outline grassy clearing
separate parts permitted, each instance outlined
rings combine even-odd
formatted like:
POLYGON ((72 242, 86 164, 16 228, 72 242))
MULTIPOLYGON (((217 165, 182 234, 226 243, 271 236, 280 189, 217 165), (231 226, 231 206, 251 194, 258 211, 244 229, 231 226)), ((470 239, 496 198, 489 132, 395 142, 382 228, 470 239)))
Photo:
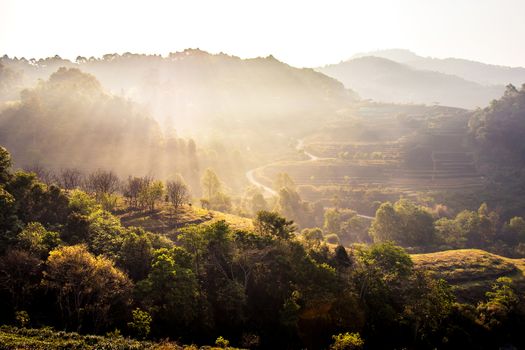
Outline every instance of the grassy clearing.
POLYGON ((124 226, 128 227, 130 226, 141 227, 148 231, 165 234, 173 233, 184 227, 191 225, 208 225, 218 221, 223 220, 230 224, 233 229, 242 230, 253 230, 253 225, 252 220, 234 215, 205 209, 193 206, 184 205, 175 212, 169 204, 163 203, 153 212, 135 209, 129 207, 120 209, 117 214, 124 226))
POLYGON ((496 279, 500 277, 511 277, 519 290, 525 290, 525 280, 524 276, 525 268, 525 259, 511 259, 477 249, 461 249, 433 253, 421 254, 417 254, 411 255, 417 269, 423 269, 428 271, 437 278, 442 278, 454 286, 459 299, 463 301, 473 301, 482 299, 485 292, 489 290, 496 279))

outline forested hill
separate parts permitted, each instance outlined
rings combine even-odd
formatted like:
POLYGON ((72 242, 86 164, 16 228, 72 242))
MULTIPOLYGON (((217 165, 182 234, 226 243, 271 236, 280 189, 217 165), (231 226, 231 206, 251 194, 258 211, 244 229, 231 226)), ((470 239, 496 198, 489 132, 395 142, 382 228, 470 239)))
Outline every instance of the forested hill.
POLYGON ((224 54, 213 55, 197 49, 189 49, 182 52, 172 53, 168 56, 130 54, 107 54, 101 59, 78 57, 75 63, 58 57, 38 60, 13 59, 4 56, 0 62, 14 71, 24 75, 24 80, 28 85, 40 78, 46 78, 60 67, 75 67, 95 75, 102 85, 109 88, 113 93, 131 98, 148 106, 152 115, 157 117, 162 125, 174 127, 179 130, 184 128, 209 125, 209 121, 219 119, 268 120, 287 117, 288 121, 332 114, 335 110, 349 106, 357 96, 337 81, 311 69, 298 69, 283 63, 271 56, 264 58, 242 59, 224 54))
POLYGON ((17 161, 17 166, 26 167, 38 165, 51 169, 57 169, 73 167, 83 171, 91 171, 99 168, 115 170, 122 175, 154 173, 158 174, 179 172, 189 176, 196 162, 195 142, 174 138, 164 138, 157 123, 132 102, 123 98, 114 96, 106 92, 96 78, 77 69, 61 68, 50 76, 48 80, 39 82, 35 88, 23 90, 19 101, 11 104, 0 113, 0 143, 9 147, 17 161))
POLYGON ((519 90, 512 85, 508 85, 504 95, 499 99, 493 101, 488 107, 479 110, 474 113, 469 122, 469 128, 475 142, 480 149, 479 157, 483 160, 498 164, 498 166, 505 165, 513 167, 515 169, 522 169, 525 165, 525 146, 523 143, 523 135, 525 135, 525 83, 519 90))
POLYGON ((373 99, 378 101, 399 103, 436 104, 465 108, 483 107, 488 104, 491 100, 500 96, 503 90, 503 86, 485 86, 456 76, 428 70, 419 70, 403 64, 379 57, 368 56, 353 59, 337 64, 318 68, 319 71, 344 83, 346 87, 351 87, 363 98, 373 99))

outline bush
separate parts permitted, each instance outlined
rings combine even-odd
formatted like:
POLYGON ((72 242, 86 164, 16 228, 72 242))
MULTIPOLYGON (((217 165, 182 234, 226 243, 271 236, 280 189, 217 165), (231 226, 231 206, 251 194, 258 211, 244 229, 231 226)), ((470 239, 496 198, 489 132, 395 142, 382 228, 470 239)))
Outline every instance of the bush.
POLYGON ((330 347, 331 350, 353 350, 362 349, 364 345, 364 342, 358 333, 351 333, 345 332, 347 333, 343 333, 336 335, 332 336, 334 343, 330 347))
POLYGON ((151 326, 152 318, 148 312, 144 311, 138 308, 132 311, 133 321, 128 323, 128 327, 139 337, 144 340, 149 334, 151 330, 151 326))
POLYGON ((215 343, 218 347, 225 348, 227 348, 228 347, 230 342, 222 337, 223 336, 220 336, 216 339, 215 343))

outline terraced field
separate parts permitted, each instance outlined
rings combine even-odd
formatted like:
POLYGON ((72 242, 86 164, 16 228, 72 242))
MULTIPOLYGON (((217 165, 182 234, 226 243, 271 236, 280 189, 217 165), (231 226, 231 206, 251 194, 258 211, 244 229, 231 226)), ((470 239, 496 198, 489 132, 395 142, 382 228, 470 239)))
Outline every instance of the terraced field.
POLYGON ((291 161, 274 163, 260 169, 252 175, 262 183, 270 187, 278 172, 287 172, 298 185, 327 186, 339 185, 392 187, 403 191, 439 190, 449 190, 471 188, 480 188, 483 178, 477 170, 473 153, 464 146, 465 132, 461 130, 433 130, 430 135, 425 135, 426 139, 415 146, 405 140, 381 143, 346 143, 325 141, 306 144, 304 150, 316 158, 308 161, 291 161), (410 158, 417 157, 415 161, 410 158))

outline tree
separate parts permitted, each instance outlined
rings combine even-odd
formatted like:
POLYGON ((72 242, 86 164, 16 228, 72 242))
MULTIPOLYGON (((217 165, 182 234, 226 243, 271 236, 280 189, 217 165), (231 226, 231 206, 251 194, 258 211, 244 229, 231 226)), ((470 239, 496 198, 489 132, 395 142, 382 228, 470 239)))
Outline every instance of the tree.
POLYGON ((0 184, 5 183, 7 182, 10 176, 11 166, 12 165, 10 153, 3 147, 0 146, 0 184))
POLYGON ((17 235, 17 246, 21 249, 28 252, 33 255, 45 259, 50 251, 56 248, 60 243, 59 233, 48 231, 39 223, 32 222, 26 225, 26 227, 17 235))
POLYGON ((370 233, 374 240, 376 242, 392 240, 399 240, 402 234, 401 230, 401 220, 395 210, 393 205, 389 202, 381 204, 381 205, 376 212, 375 218, 372 222, 370 229, 370 233))
POLYGON ((96 257, 87 251, 86 247, 81 245, 63 247, 53 250, 48 257, 44 274, 43 284, 56 294, 61 313, 67 329, 80 330, 90 326, 96 330, 110 325, 113 313, 128 306, 130 299, 131 283, 124 273, 117 269, 110 260, 103 257, 96 257))
POLYGON ((8 192, 0 184, 0 253, 2 253, 11 245, 15 243, 16 235, 20 229, 22 224, 17 216, 17 204, 14 197, 8 192))
POLYGON ((40 282, 42 270, 42 261, 38 258, 25 251, 15 249, 11 249, 0 257, 0 290, 4 290, 8 293, 10 300, 10 304, 15 310, 28 305, 35 292, 40 286, 40 282))
POLYGON ((338 245, 335 250, 334 259, 337 268, 340 269, 344 269, 349 267, 353 264, 346 250, 346 248, 341 245, 338 245))
POLYGON ((278 191, 279 191, 284 188, 292 191, 296 191, 296 185, 292 178, 286 173, 278 173, 276 177, 276 179, 274 183, 274 188, 278 191))
POLYGON ((435 234, 432 215, 424 209, 407 200, 401 199, 393 205, 388 202, 381 205, 376 212, 376 216, 370 228, 370 234, 376 242, 390 240, 406 246, 424 246, 434 243, 435 239, 435 234))
POLYGON ((139 201, 143 206, 148 208, 152 212, 155 208, 155 203, 161 199, 164 191, 164 184, 160 181, 154 181, 146 186, 144 186, 139 194, 139 201))
POLYGON ((320 243, 323 239, 323 233, 322 229, 315 227, 317 228, 306 228, 301 231, 301 235, 303 236, 307 243, 315 246, 320 244, 320 243))
POLYGON ((83 174, 78 169, 72 168, 68 168, 66 169, 62 169, 58 176, 59 184, 61 187, 67 190, 72 190, 76 188, 81 188, 83 181, 83 174))
POLYGON ((201 182, 202 187, 204 196, 210 201, 221 189, 221 183, 215 172, 212 169, 208 168, 205 172, 202 177, 201 182))
POLYGON ((334 341, 332 345, 330 346, 330 350, 355 350, 362 349, 364 345, 364 342, 359 334, 360 333, 351 333, 347 332, 336 335, 332 337, 334 341))
POLYGON ((496 280, 492 287, 492 291, 486 292, 487 301, 478 305, 477 310, 479 314, 478 318, 480 323, 488 329, 492 330, 505 327, 506 323, 510 321, 510 317, 515 311, 519 303, 519 298, 515 290, 513 280, 508 277, 501 277, 496 280))
POLYGON ((175 180, 171 181, 167 181, 166 186, 166 191, 169 199, 173 206, 177 209, 185 202, 189 200, 189 189, 187 185, 184 181, 180 175, 175 180))
POLYGON ((123 239, 118 258, 119 265, 123 268, 134 281, 138 281, 144 279, 149 273, 153 256, 152 250, 153 250, 151 242, 142 230, 138 232, 128 232, 123 239))
POLYGON ((278 238, 287 239, 295 232, 295 226, 292 221, 288 221, 277 213, 275 212, 261 211, 257 213, 256 218, 254 222, 255 230, 258 234, 269 236, 273 236, 278 238))
POLYGON ((264 197, 260 192, 256 192, 252 197, 251 202, 251 209, 253 214, 255 214, 260 211, 265 210, 267 210, 268 205, 264 197))
POLYGON ((158 326, 159 330, 165 332, 181 327, 179 330, 181 335, 183 327, 187 327, 189 323, 193 321, 197 315, 196 310, 196 305, 198 290, 198 285, 197 280, 193 272, 188 266, 180 265, 181 261, 178 257, 179 251, 185 251, 181 248, 173 249, 160 249, 155 251, 150 272, 145 280, 140 281, 137 286, 142 302, 147 308, 148 311, 152 314, 154 323, 158 326))
POLYGON ((133 177, 129 176, 124 186, 123 194, 128 200, 131 206, 135 207, 139 205, 139 198, 140 194, 153 180, 149 177, 133 177))
POLYGON ((150 314, 146 311, 139 309, 141 308, 137 308, 132 311, 132 315, 133 321, 128 323, 128 326, 139 338, 144 339, 148 336, 151 330, 151 326, 152 318, 150 314))
POLYGON ((99 197, 105 194, 110 195, 114 194, 119 188, 120 181, 117 175, 111 171, 98 170, 90 174, 89 174, 86 180, 86 185, 87 189, 95 194, 99 197))

